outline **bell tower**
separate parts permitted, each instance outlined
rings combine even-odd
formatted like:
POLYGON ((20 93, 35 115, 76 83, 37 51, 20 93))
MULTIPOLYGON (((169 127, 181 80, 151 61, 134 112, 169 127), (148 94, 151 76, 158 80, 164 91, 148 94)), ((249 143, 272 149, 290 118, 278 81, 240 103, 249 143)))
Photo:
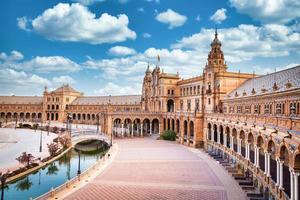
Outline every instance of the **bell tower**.
POLYGON ((215 36, 214 39, 211 44, 211 48, 210 52, 208 56, 208 63, 206 67, 207 69, 211 69, 208 71, 212 71, 216 73, 220 72, 224 72, 228 69, 224 60, 224 56, 223 52, 221 48, 222 45, 219 39, 218 38, 218 33, 216 28, 215 32, 215 36))

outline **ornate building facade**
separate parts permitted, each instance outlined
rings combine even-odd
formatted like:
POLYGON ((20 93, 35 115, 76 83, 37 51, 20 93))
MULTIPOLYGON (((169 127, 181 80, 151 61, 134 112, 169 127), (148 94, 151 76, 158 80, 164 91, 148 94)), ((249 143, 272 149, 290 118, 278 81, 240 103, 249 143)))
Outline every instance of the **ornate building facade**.
POLYGON ((64 85, 53 91, 48 91, 46 87, 42 97, 13 96, 0 96, 0 119, 2 125, 12 122, 23 122, 28 121, 41 123, 58 122, 66 122, 68 115, 72 117, 73 123, 80 124, 100 124, 101 130, 106 134, 121 137, 141 136, 160 133, 165 130, 174 130, 177 135, 177 141, 183 144, 195 147, 200 147, 230 156, 236 164, 242 166, 243 170, 249 170, 259 185, 265 188, 269 188, 269 192, 274 198, 295 200, 299 199, 300 151, 300 66, 262 76, 245 73, 228 72, 222 49, 222 45, 216 32, 212 42, 206 65, 201 75, 190 79, 183 79, 177 74, 164 73, 160 68, 159 64, 151 71, 149 65, 144 75, 142 95, 112 96, 85 96, 68 85, 64 85))

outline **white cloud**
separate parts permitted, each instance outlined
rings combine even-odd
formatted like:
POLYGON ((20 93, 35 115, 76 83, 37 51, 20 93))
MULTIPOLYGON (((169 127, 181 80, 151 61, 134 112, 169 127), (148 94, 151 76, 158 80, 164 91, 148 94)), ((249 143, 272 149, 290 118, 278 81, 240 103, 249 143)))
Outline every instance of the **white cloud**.
MULTIPOLYGON (((252 59, 258 57, 266 57, 266 58, 282 56, 287 56, 294 52, 296 53, 300 51, 300 33, 293 31, 290 27, 282 25, 276 25, 272 24, 266 25, 260 27, 252 25, 246 25, 242 24, 237 27, 218 30, 220 40, 223 41, 223 49, 227 61, 234 62, 239 62, 252 59)), ((200 32, 187 37, 182 38, 180 41, 172 45, 172 48, 181 48, 195 50, 201 53, 207 52, 207 49, 210 49, 208 41, 212 41, 214 30, 212 29, 207 29, 203 28, 200 32)))
POLYGON ((168 9, 167 11, 160 13, 156 15, 156 20, 162 23, 168 24, 170 26, 167 28, 172 29, 176 27, 179 27, 185 24, 187 17, 176 12, 171 9, 168 9))
POLYGON ((73 0, 74 2, 78 2, 84 5, 92 5, 92 4, 100 2, 104 2, 106 0, 73 0))
POLYGON ((142 87, 138 86, 142 84, 136 85, 126 86, 122 85, 118 85, 112 82, 109 82, 102 88, 98 90, 96 90, 93 92, 97 95, 103 96, 104 95, 123 95, 140 94, 141 92, 141 88, 142 87))
POLYGON ((222 23, 222 21, 223 21, 227 18, 226 13, 227 10, 224 8, 220 8, 222 9, 218 9, 210 18, 210 20, 211 20, 218 24, 222 23))
POLYGON ((0 55, 0 61, 5 62, 3 63, 8 63, 18 61, 23 59, 24 57, 22 53, 18 51, 14 50, 12 51, 11 51, 10 55, 5 54, 7 53, 2 52, 0 55))
POLYGON ((231 5, 237 9, 240 13, 242 13, 246 14, 255 19, 263 22, 264 23, 285 23, 289 22, 294 19, 299 19, 300 13, 300 1, 298 0, 230 0, 231 5))
POLYGON ((141 7, 137 9, 138 11, 144 13, 145 11, 143 7, 141 7))
POLYGON ((124 46, 115 46, 111 48, 110 48, 108 52, 110 55, 119 56, 123 56, 132 55, 136 54, 136 52, 133 48, 129 48, 124 46))
POLYGON ((52 83, 51 82, 44 78, 34 74, 29 74, 23 71, 17 71, 13 69, 5 68, 0 68, 0 92, 2 95, 7 94, 15 93, 17 94, 28 95, 28 91, 32 92, 30 93, 40 94, 41 90, 42 89, 44 85, 48 85, 52 83))
POLYGON ((160 0, 146 0, 147 2, 151 2, 160 3, 160 0))
POLYGON ((143 38, 150 38, 151 36, 151 34, 147 33, 143 33, 142 37, 143 35, 143 38))
POLYGON ((43 57, 39 56, 35 57, 30 60, 24 61, 23 60, 24 57, 22 53, 14 50, 9 54, 11 55, 7 55, 3 51, 0 55, 0 67, 5 68, 10 68, 18 70, 31 71, 38 73, 62 72, 74 72, 80 70, 80 66, 78 64, 71 60, 67 58, 60 56, 55 56, 43 57))
POLYGON ((93 44, 112 43, 125 41, 128 39, 136 39, 136 33, 128 28, 129 21, 127 15, 123 14, 118 15, 117 17, 104 13, 98 18, 96 18, 96 15, 88 10, 88 8, 78 3, 70 4, 60 3, 52 8, 46 10, 39 16, 32 20, 32 30, 37 33, 51 40, 67 41, 78 42, 83 42, 93 44))
POLYGON ((52 81, 53 83, 58 85, 67 84, 74 84, 76 82, 72 77, 68 76, 60 76, 56 77, 53 77, 52 81))
POLYGON ((195 19, 196 21, 200 21, 201 19, 200 15, 197 15, 195 19))
POLYGON ((64 71, 65 72, 74 72, 80 70, 80 66, 76 63, 69 59, 61 56, 56 56, 42 57, 38 56, 28 61, 23 62, 16 65, 20 69, 33 71, 41 73, 60 72, 64 71))
POLYGON ((29 20, 28 21, 27 17, 19 17, 21 18, 17 18, 17 24, 19 28, 26 31, 30 31, 30 29, 26 26, 28 26, 29 20))

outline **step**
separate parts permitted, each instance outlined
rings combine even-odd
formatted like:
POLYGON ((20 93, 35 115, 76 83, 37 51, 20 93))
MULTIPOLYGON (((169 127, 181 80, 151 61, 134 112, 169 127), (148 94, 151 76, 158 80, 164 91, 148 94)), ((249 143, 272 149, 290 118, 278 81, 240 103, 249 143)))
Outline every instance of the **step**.
POLYGON ((265 196, 261 193, 247 193, 247 196, 253 198, 251 197, 256 198, 262 198, 265 196))

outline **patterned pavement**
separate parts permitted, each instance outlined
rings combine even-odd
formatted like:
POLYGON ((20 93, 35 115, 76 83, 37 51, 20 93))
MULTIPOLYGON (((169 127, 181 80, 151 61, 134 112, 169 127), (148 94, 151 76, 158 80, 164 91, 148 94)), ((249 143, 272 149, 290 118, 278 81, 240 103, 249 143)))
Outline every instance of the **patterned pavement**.
POLYGON ((196 149, 190 150, 182 145, 172 142, 163 141, 152 138, 136 138, 132 139, 117 140, 119 147, 119 151, 114 160, 105 170, 105 171, 85 186, 79 189, 67 197, 68 200, 121 200, 125 199, 142 200, 186 200, 228 200, 234 199, 239 200, 244 199, 244 195, 235 182, 217 163, 202 152, 196 149))

